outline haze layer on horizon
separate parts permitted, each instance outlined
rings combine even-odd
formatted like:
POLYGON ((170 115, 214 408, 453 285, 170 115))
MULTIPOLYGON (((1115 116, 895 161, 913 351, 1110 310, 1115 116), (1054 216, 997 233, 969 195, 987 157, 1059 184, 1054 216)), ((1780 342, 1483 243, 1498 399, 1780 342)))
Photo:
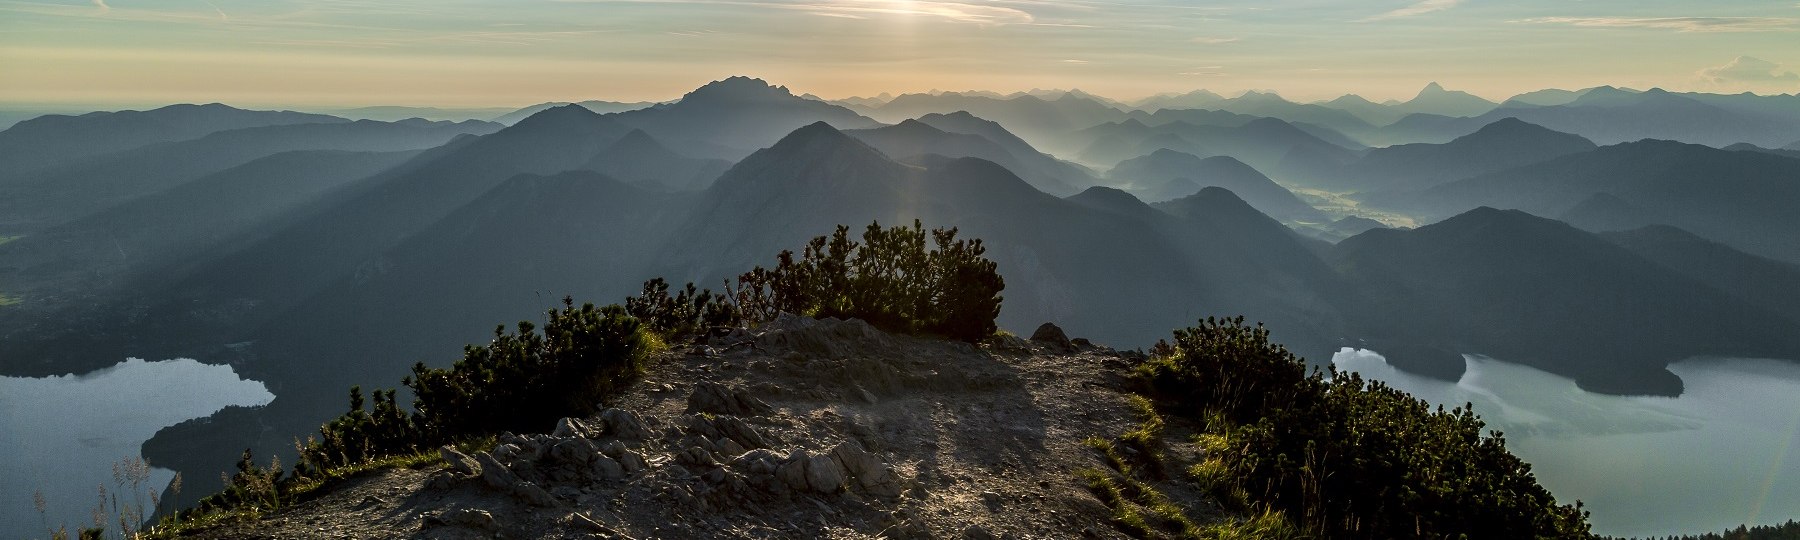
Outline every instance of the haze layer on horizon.
POLYGON ((1800 4, 1791 0, 1746 2, 1381 0, 1377 1, 1264 0, 1107 2, 1096 0, 378 0, 0 0, 0 103, 144 104, 219 101, 242 105, 327 105, 510 106, 568 100, 660 101, 727 75, 747 74, 829 98, 932 90, 1074 88, 1122 99, 1204 88, 1222 93, 1273 89, 1292 99, 1317 100, 1353 92, 1372 99, 1408 98, 1430 80, 1496 100, 1534 89, 1612 85, 1717 92, 1796 93, 1800 85, 1800 4))

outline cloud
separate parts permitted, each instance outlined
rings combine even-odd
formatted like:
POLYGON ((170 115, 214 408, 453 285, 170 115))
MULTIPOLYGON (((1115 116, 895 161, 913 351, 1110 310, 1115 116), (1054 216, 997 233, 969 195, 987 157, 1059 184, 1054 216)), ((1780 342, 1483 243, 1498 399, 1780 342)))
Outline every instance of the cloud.
POLYGON ((1370 22, 1415 16, 1449 9, 1461 3, 1461 0, 1420 0, 1415 4, 1363 19, 1357 22, 1370 22))
POLYGON ((99 13, 104 14, 111 11, 111 7, 103 0, 92 0, 92 3, 99 9, 99 13))
POLYGON ((1542 17, 1518 20, 1512 22, 1532 24, 1555 24, 1594 28, 1625 28, 1674 30, 1678 32, 1745 32, 1800 31, 1800 18, 1774 17, 1669 17, 1647 18, 1615 17, 1542 17))
POLYGON ((1195 43, 1204 44, 1225 44, 1240 41, 1241 38, 1233 37, 1194 37, 1191 41, 1195 43))
POLYGON ((1781 71, 1782 65, 1748 56, 1740 56, 1725 65, 1703 69, 1698 73, 1704 78, 1716 84, 1723 84, 1729 82, 1791 82, 1800 81, 1800 74, 1790 71, 1781 71))
POLYGON ((220 21, 224 21, 228 22, 230 19, 218 6, 209 0, 205 2, 208 6, 212 8, 217 15, 220 21))
MULTIPOLYGON (((591 3, 683 4, 696 5, 738 6, 773 9, 795 10, 823 16, 857 19, 868 19, 884 15, 921 16, 933 17, 948 21, 988 25, 1021 24, 1050 25, 1037 22, 1031 13, 1017 8, 978 3, 943 0, 810 0, 798 2, 779 2, 767 0, 555 0, 560 2, 591 3)), ((1049 5, 1043 2, 1026 1, 1013 3, 1034 6, 1049 5)))
POLYGON ((1032 23, 1035 19, 1030 13, 1015 8, 946 1, 919 0, 900 2, 888 0, 830 0, 790 5, 797 9, 823 14, 862 16, 871 15, 916 15, 929 16, 957 22, 988 24, 1032 23))

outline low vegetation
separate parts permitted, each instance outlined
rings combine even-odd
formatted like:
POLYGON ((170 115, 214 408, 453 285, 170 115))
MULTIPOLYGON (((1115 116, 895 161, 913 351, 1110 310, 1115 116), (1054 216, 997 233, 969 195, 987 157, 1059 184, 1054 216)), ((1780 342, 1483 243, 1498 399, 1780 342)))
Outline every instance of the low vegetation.
POLYGON ((1199 426, 1194 442, 1204 457, 1185 472, 1225 504, 1249 515, 1279 514, 1308 536, 1336 538, 1589 538, 1589 527, 1579 503, 1561 506, 1533 477, 1528 464, 1506 451, 1504 437, 1496 431, 1483 435, 1483 423, 1468 406, 1446 410, 1352 373, 1308 371, 1301 359, 1269 340, 1268 329, 1243 324, 1242 319, 1206 319, 1197 326, 1175 332, 1173 343, 1159 343, 1152 358, 1137 368, 1135 374, 1162 410, 1199 426))
POLYGON ((782 312, 824 317, 857 318, 883 329, 901 333, 935 335, 974 343, 994 335, 1005 283, 993 262, 984 257, 985 247, 980 240, 957 240, 957 229, 934 229, 928 233, 916 219, 911 227, 882 228, 877 222, 867 226, 860 243, 850 240, 848 228, 840 225, 832 236, 812 239, 796 260, 793 251, 782 252, 774 269, 757 268, 739 277, 731 295, 745 318, 765 321, 782 312))

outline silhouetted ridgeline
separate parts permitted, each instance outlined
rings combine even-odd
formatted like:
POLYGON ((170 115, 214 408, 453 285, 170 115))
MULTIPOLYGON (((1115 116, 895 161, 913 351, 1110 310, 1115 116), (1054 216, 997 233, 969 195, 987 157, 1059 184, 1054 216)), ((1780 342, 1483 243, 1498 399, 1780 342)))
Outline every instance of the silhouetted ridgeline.
MULTIPOLYGON (((1663 537, 1652 537, 1632 540, 1791 540, 1800 539, 1800 521, 1791 520, 1778 525, 1756 526, 1740 526, 1736 529, 1719 533, 1710 533, 1694 535, 1674 535, 1663 537)), ((1620 538, 1603 537, 1602 540, 1628 540, 1620 538)))

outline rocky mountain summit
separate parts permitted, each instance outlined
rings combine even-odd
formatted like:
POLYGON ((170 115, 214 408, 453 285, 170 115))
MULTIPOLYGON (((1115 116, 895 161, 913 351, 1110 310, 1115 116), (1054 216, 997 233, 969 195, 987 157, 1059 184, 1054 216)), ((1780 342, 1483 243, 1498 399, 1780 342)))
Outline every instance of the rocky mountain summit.
MULTIPOLYGON (((783 316, 754 329, 737 329, 658 356, 646 375, 595 416, 561 419, 550 433, 500 435, 490 450, 466 454, 448 446, 440 449, 441 463, 371 472, 321 489, 318 496, 257 520, 196 532, 200 538, 738 538, 984 538, 1121 537, 1110 510, 1076 473, 1107 466, 1088 439, 1110 439, 1134 421, 1123 373, 1144 356, 1070 339, 1048 323, 1029 340, 1006 336, 978 345, 886 333, 860 321, 783 316)), ((1190 487, 1158 486, 1188 509, 1211 505, 1190 487)))

